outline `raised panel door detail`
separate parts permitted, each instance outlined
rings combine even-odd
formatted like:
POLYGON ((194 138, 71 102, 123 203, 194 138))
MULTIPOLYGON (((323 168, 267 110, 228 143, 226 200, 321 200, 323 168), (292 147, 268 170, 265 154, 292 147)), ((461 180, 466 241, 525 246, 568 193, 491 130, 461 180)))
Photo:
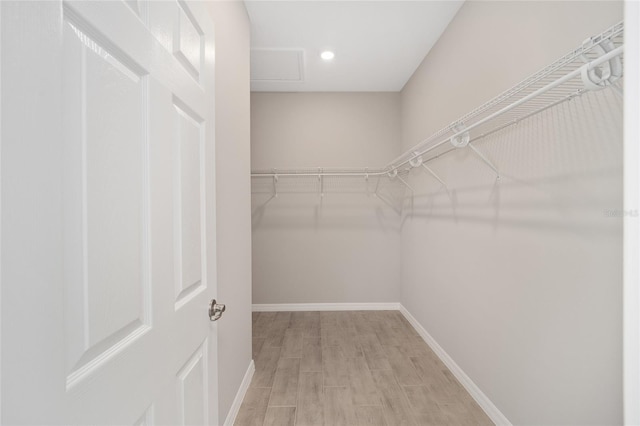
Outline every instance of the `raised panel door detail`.
POLYGON ((149 0, 124 0, 125 4, 127 5, 147 28, 149 24, 149 0))
POLYGON ((204 155, 204 127, 199 117, 189 111, 188 107, 181 103, 178 99, 174 99, 176 129, 174 147, 175 174, 175 194, 174 198, 176 273, 175 281, 176 303, 176 309, 185 303, 206 288, 206 284, 203 263, 205 248, 202 237, 204 230, 204 155))
POLYGON ((177 16, 177 23, 174 38, 174 53, 176 57, 185 68, 195 79, 199 81, 202 64, 204 50, 203 33, 193 15, 186 4, 182 1, 178 1, 177 16))
POLYGON ((138 0, 125 0, 125 4, 130 7, 133 12, 140 17, 141 16, 140 12, 140 5, 138 0))
MULTIPOLYGON (((98 424, 131 425, 215 423, 219 413, 215 400, 218 384, 206 375, 217 370, 217 326, 207 316, 208 301, 215 297, 215 183, 210 176, 215 167, 214 97, 214 31, 206 6, 199 1, 183 0, 198 22, 204 46, 198 80, 174 54, 174 37, 182 5, 177 1, 127 0, 105 1, 53 0, 0 2, 2 35, 2 75, 10 84, 3 86, 2 124, 14 141, 2 169, 2 179, 18 184, 7 196, 14 207, 3 240, 10 248, 2 259, 2 270, 18 287, 3 304, 8 322, 22 325, 7 336, 11 344, 3 346, 3 359, 13 359, 12 368, 2 371, 3 420, 10 424, 98 424), (11 254, 25 253, 17 263, 11 254)), ((187 54, 186 35, 179 48, 187 54)))
MULTIPOLYGON (((178 6, 177 2, 163 1, 146 1, 145 4, 147 8, 148 24, 148 29, 155 38, 164 48, 168 53, 174 53, 174 33, 175 33, 177 11, 178 6)), ((182 68, 185 66, 181 64, 182 68)))
POLYGON ((152 426, 154 423, 154 407, 152 403, 145 411, 142 415, 134 424, 134 426, 152 426))
POLYGON ((208 413, 207 354, 207 339, 200 346, 192 355, 177 374, 177 386, 178 406, 179 424, 184 425, 197 425, 208 424, 208 413))
POLYGON ((87 25, 72 18, 64 26, 65 123, 66 141, 64 156, 69 165, 64 174, 65 276, 67 311, 67 389, 73 386, 150 328, 149 246, 147 152, 147 80, 142 69, 117 50, 107 48, 87 25))

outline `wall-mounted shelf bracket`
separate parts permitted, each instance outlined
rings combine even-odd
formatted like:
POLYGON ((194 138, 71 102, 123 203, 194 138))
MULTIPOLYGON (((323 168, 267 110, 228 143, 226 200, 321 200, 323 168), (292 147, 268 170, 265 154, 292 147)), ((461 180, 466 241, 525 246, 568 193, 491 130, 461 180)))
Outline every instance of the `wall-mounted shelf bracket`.
MULTIPOLYGON (((581 76, 582 82, 587 90, 600 90, 612 85, 622 77, 623 71, 622 58, 618 55, 598 64, 594 64, 593 58, 589 58, 583 54, 582 58, 587 65, 582 67, 581 72, 581 76)), ((608 39, 597 40, 596 38, 592 37, 584 41, 583 45, 592 46, 591 52, 597 55, 598 58, 603 57, 613 51, 616 47, 612 40, 608 39)), ((616 90, 620 90, 618 86, 613 86, 616 90)))
POLYGON ((464 148, 469 144, 470 140, 470 134, 466 127, 463 123, 457 123, 453 125, 453 129, 455 133, 450 139, 450 143, 457 148, 464 148))
POLYGON ((409 160, 409 163, 412 168, 414 168, 418 167, 423 164, 423 157, 418 152, 414 152, 414 157, 409 160))
POLYGON ((277 183, 279 178, 277 174, 276 173, 275 169, 273 169, 273 173, 274 173, 272 177, 273 191, 273 195, 274 197, 278 197, 277 187, 277 183))
POLYGON ((450 142, 454 147, 459 148, 469 147, 479 158, 493 170, 496 172, 498 180, 500 178, 500 174, 497 168, 476 148, 472 145, 469 144, 470 140, 470 134, 466 126, 460 122, 453 125, 453 131, 456 133, 450 138, 450 142))
POLYGON ((376 185, 373 195, 377 197, 378 197, 378 192, 381 178, 379 176, 376 183, 376 185))
POLYGON ((365 168, 365 192, 368 197, 371 195, 369 188, 369 177, 368 168, 365 168))
POLYGON ((421 163, 422 167, 430 174, 439 182, 441 183, 441 184, 447 191, 448 193, 448 188, 444 181, 430 168, 426 165, 427 164, 421 163))
POLYGON ((322 168, 319 168, 318 171, 319 171, 318 178, 320 185, 320 197, 323 198, 324 196, 324 185, 323 172, 322 168))
POLYGON ((414 191, 412 187, 403 179, 398 175, 398 170, 394 168, 390 171, 386 173, 391 181, 392 180, 396 178, 402 183, 411 191, 411 192, 413 196, 414 191))
POLYGON ((500 173, 498 169, 489 160, 483 155, 481 151, 480 151, 475 147, 469 143, 468 147, 487 165, 496 173, 497 177, 497 179, 500 179, 500 173))
POLYGON ((397 176, 397 177, 401 183, 402 183, 409 189, 413 196, 414 191, 412 187, 403 179, 399 176, 397 176))
POLYGON ((409 165, 411 166, 408 170, 411 168, 416 168, 422 166, 430 174, 448 191, 447 185, 444 182, 435 172, 424 163, 423 158, 418 152, 414 152, 414 157, 409 160, 409 165))

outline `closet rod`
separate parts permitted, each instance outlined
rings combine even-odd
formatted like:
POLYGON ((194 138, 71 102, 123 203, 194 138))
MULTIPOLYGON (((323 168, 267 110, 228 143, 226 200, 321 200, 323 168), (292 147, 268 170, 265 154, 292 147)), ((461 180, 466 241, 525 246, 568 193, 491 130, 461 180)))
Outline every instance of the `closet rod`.
POLYGON ((252 172, 251 176, 256 178, 301 177, 375 177, 386 176, 393 180, 398 174, 406 174, 414 167, 458 149, 465 147, 470 143, 511 125, 560 103, 580 95, 587 91, 612 87, 619 92, 620 88, 616 84, 617 79, 622 77, 622 60, 616 58, 623 55, 624 49, 621 39, 625 27, 622 21, 603 32, 586 40, 581 46, 506 91, 465 115, 457 121, 442 129, 415 145, 381 169, 355 168, 335 169, 319 169, 315 172, 310 168, 296 168, 264 170, 252 172), (423 155, 433 151, 450 142, 453 148, 424 159, 423 155), (534 91, 491 113, 492 109, 499 108, 501 104, 524 91, 534 91), (470 131, 495 121, 495 127, 471 135, 470 131), (592 70, 602 65, 606 71, 592 70), (524 105, 525 111, 515 109, 524 105), (596 81, 592 80, 591 74, 596 75, 596 81), (561 76, 545 84, 557 75, 561 76), (433 141, 439 142, 424 147, 433 141), (513 110, 511 116, 506 114, 513 110), (475 121, 485 114, 489 114, 475 121))
MULTIPOLYGON (((469 144, 488 136, 526 119, 574 98, 583 93, 583 90, 579 90, 549 104, 539 108, 525 115, 510 121, 491 130, 470 139, 469 144)), ((458 149, 458 148, 452 146, 447 150, 435 156, 423 160, 423 165, 429 162, 437 159, 449 153, 458 149)))
MULTIPOLYGON (((251 177, 296 176, 302 176, 315 177, 319 176, 342 177, 364 177, 368 176, 372 177, 388 175, 394 170, 398 170, 420 156, 428 153, 449 142, 453 138, 458 137, 535 98, 553 89, 582 74, 584 70, 588 71, 624 53, 624 46, 620 46, 607 53, 578 68, 530 94, 470 125, 463 130, 456 132, 451 136, 445 138, 425 149, 417 150, 415 146, 387 165, 385 169, 368 172, 363 171, 351 172, 302 172, 287 170, 283 170, 279 172, 263 173, 252 173, 251 177), (404 158, 400 163, 396 162, 404 158)), ((553 103, 551 106, 577 95, 572 93, 565 98, 553 103)), ((454 150, 450 150, 442 154, 443 155, 454 150)), ((511 123, 499 127, 503 128, 511 123)), ((533 115, 533 113, 525 116, 526 117, 533 115)), ((521 120, 513 120, 514 123, 521 120)), ((540 112, 537 109, 534 113, 540 112)), ((545 109, 550 106, 540 108, 545 109)), ((478 139, 478 136, 472 140, 478 139)))
POLYGON ((384 170, 380 170, 368 172, 364 171, 346 172, 308 172, 301 172, 284 170, 281 172, 268 172, 251 173, 252 177, 297 176, 316 177, 320 176, 327 177, 374 177, 388 175, 390 171, 384 170))
POLYGON ((587 54, 591 53, 606 43, 612 43, 617 37, 622 36, 625 22, 621 21, 607 29, 598 35, 589 38, 580 46, 504 92, 473 110, 463 116, 448 126, 441 129, 427 138, 418 143, 410 150, 405 152, 388 164, 393 164, 406 158, 406 156, 416 150, 420 150, 427 144, 438 138, 455 130, 454 126, 458 123, 466 123, 478 116, 488 111, 495 106, 540 82, 551 76, 557 75, 562 72, 565 67, 569 66, 577 60, 585 60, 587 54))
POLYGON ((607 53, 576 69, 551 83, 499 110, 459 131, 435 144, 421 151, 415 151, 415 147, 407 151, 398 158, 407 158, 399 163, 391 162, 386 167, 391 170, 400 168, 407 164, 412 160, 433 150, 447 143, 452 139, 460 136, 493 119, 555 88, 580 75, 586 70, 587 71, 622 54, 624 50, 624 46, 620 46, 607 53))

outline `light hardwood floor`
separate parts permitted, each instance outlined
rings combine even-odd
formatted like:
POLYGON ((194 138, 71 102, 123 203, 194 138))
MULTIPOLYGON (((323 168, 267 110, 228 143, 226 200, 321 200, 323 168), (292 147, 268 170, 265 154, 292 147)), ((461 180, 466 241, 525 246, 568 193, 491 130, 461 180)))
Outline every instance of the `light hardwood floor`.
POLYGON ((235 426, 366 426, 441 425, 492 425, 491 421, 401 314, 397 311, 340 311, 336 312, 265 312, 253 314, 253 354, 256 370, 250 386, 235 422, 235 426))

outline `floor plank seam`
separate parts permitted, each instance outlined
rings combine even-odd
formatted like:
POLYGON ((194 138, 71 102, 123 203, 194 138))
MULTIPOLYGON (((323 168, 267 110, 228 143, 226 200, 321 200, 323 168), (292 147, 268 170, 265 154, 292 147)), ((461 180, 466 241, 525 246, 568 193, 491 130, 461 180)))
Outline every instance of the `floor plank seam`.
POLYGON ((399 311, 361 311, 313 312, 298 311, 294 312, 254 312, 253 349, 257 369, 251 387, 258 393, 244 398, 235 426, 256 426, 281 421, 293 426, 331 426, 341 424, 372 426, 467 424, 479 425, 492 424, 486 415, 399 311))

